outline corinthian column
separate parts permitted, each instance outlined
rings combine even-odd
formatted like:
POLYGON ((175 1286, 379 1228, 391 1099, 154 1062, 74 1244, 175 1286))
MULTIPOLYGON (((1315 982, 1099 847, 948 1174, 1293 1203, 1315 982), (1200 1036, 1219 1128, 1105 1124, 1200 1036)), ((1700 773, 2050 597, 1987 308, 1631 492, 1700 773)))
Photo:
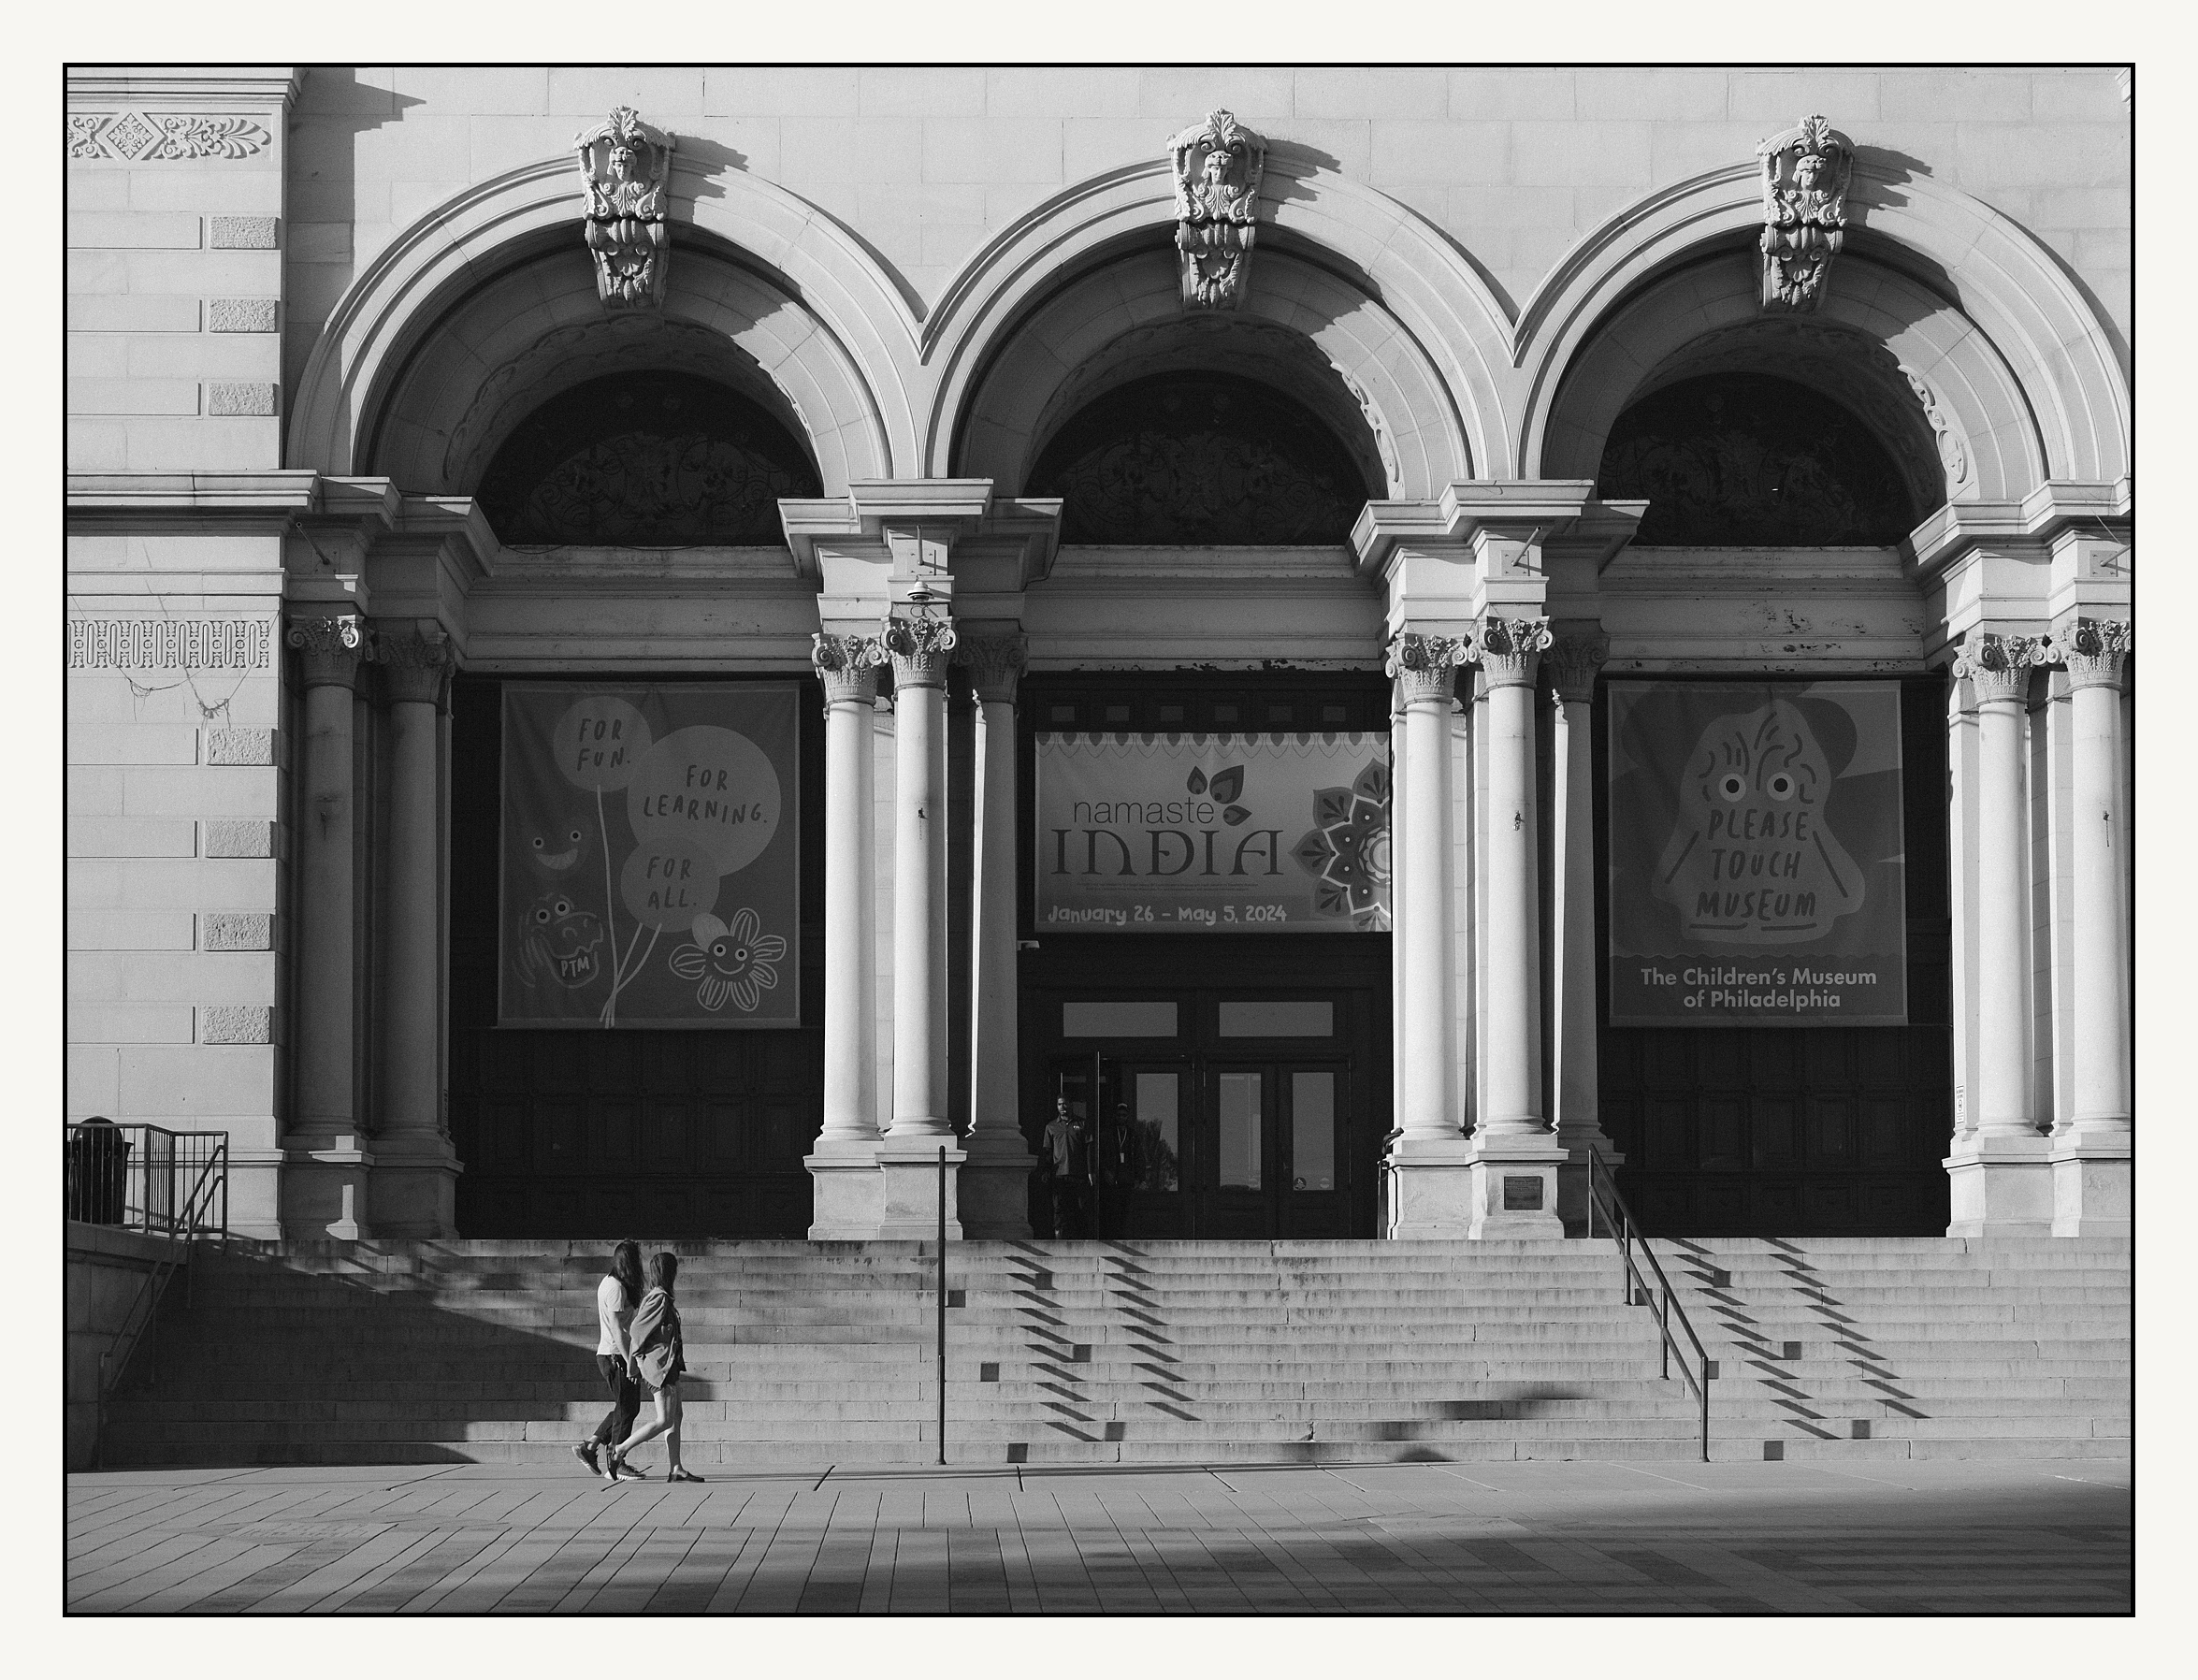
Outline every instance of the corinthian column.
POLYGON ((459 1166, 447 1132, 442 1086, 442 825, 441 722, 455 657, 441 625, 425 621, 394 633, 385 626, 377 644, 391 731, 386 874, 389 894, 380 1022, 383 1036, 382 1116, 374 1180, 375 1227, 383 1237, 439 1238, 456 1235, 455 1191, 459 1166))
MULTIPOLYGON (((962 1158, 947 1109, 947 1004, 945 684, 957 634, 948 619, 920 616, 888 617, 880 638, 893 666, 896 717, 893 965, 893 1062, 891 1122, 879 1153, 883 1199, 880 1236, 918 1238, 935 1234, 938 1217, 937 1151, 946 1145, 949 1168, 958 1168, 962 1158)), ((954 1171, 945 1175, 948 1238, 961 1236, 955 1207, 954 1171)))
POLYGON ((2032 1038, 2030 1005, 2031 887, 2026 865, 2029 816, 2023 775, 2030 669, 2050 658, 2038 639, 1980 630, 1972 632, 1952 674, 1970 685, 1978 715, 1978 762, 1976 779, 1976 967, 1971 994, 1975 998, 1977 1053, 1969 1098, 1974 1123, 1948 1159, 1953 1236, 2046 1229, 2050 1218, 2047 1148, 2032 1111, 2032 1038))
POLYGON ((1555 1019, 1551 1056, 1556 1136, 1567 1153, 1558 1180, 1558 1210, 1568 1231, 1586 1229, 1590 1148, 1615 1166, 1624 1161, 1599 1125, 1593 822, 1592 697, 1598 672, 1608 656, 1608 637, 1597 632, 1559 635, 1542 659, 1557 717, 1555 739, 1554 931, 1555 1019))
POLYGON ((1027 1182, 1033 1158, 1016 1121, 1019 1103, 1018 1021, 1016 689, 1028 655, 1020 636, 987 636, 962 639, 954 659, 967 667, 978 704, 976 745, 976 803, 973 884, 971 1116, 959 1193, 964 1231, 972 1238, 1028 1238, 1027 1182))
POLYGON ((2130 1046, 2128 840, 2121 793, 2126 771, 2120 689, 2122 667, 2134 637, 2127 622, 2078 618, 2070 636, 2055 639, 2067 666, 2072 712, 2073 1110, 2069 1124, 2053 1139, 2054 1233, 2060 1236, 2129 1232, 2133 1129, 2130 1046))
POLYGON ((356 1238, 368 1236, 367 1176, 373 1160, 363 1145, 357 1102, 355 1023, 357 1000, 354 707, 361 663, 373 658, 369 630, 357 615, 340 614, 293 617, 285 640, 300 656, 305 717, 297 825, 296 978, 297 1008, 292 1118, 285 1148, 282 1215, 285 1236, 356 1238))
POLYGON ((875 1024, 873 999, 874 813, 873 730, 878 671, 888 657, 876 637, 824 633, 814 639, 813 658, 826 698, 825 926, 823 1122, 813 1153, 804 1160, 813 1180, 812 1239, 858 1239, 877 1236, 881 1203, 876 1161, 875 1024))

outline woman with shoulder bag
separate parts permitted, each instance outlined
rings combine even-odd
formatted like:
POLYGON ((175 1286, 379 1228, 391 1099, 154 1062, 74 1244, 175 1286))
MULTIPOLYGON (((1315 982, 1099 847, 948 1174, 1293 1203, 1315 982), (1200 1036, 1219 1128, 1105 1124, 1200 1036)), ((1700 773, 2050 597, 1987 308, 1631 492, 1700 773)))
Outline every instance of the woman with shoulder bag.
POLYGON ((636 1447, 660 1435, 666 1438, 668 1456, 667 1481, 698 1483, 705 1480, 686 1469, 681 1460, 682 1405, 679 1385, 685 1368, 681 1325, 673 1293, 678 1266, 676 1254, 662 1251, 650 1259, 647 1274, 649 1288, 632 1320, 629 1343, 640 1373, 655 1391, 656 1418, 637 1427, 626 1441, 610 1449, 608 1470, 614 1479, 625 1467, 626 1456, 636 1447))
POLYGON ((599 1284, 597 1296, 600 1331, 596 1361, 613 1406, 586 1441, 571 1450, 590 1471, 615 1481, 615 1472, 598 1462, 598 1450, 612 1448, 632 1429, 640 1406, 639 1382, 631 1355, 629 1327, 644 1288, 639 1243, 629 1240, 617 1243, 609 1271, 599 1284))

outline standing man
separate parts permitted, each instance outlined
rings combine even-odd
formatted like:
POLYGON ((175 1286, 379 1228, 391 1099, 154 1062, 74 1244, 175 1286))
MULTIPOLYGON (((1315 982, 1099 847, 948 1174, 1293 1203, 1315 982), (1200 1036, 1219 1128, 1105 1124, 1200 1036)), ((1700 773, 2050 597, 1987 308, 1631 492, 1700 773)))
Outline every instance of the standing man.
POLYGON ((1057 1096, 1055 1113, 1045 1128, 1042 1158, 1047 1167, 1055 1238, 1065 1239, 1085 1237, 1085 1194, 1087 1174, 1083 1128, 1071 1116, 1066 1096, 1057 1096))

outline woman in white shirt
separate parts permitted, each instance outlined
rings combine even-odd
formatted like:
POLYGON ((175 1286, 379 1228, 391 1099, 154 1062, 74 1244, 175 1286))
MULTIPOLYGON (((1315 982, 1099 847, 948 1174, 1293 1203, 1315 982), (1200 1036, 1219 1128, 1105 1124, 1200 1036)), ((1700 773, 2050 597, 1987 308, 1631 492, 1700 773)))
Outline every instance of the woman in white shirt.
POLYGON ((613 1406, 587 1441, 571 1450, 591 1471, 615 1482, 621 1468, 615 1455, 599 1464, 598 1448, 617 1446, 631 1431, 641 1405, 638 1375, 629 1340, 629 1325, 643 1291, 640 1245, 630 1240, 618 1243, 615 1251, 610 1270, 598 1285, 599 1341, 596 1362, 613 1406))

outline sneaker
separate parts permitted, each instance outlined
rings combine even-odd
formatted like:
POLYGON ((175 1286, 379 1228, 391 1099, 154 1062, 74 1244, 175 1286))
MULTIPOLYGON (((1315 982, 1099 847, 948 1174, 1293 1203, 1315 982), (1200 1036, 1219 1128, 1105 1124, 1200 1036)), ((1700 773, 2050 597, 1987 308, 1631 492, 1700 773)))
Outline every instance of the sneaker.
POLYGON ((596 1442, 592 1440, 577 1445, 571 1449, 574 1456, 583 1462, 591 1474, 601 1474, 598 1459, 596 1442))

